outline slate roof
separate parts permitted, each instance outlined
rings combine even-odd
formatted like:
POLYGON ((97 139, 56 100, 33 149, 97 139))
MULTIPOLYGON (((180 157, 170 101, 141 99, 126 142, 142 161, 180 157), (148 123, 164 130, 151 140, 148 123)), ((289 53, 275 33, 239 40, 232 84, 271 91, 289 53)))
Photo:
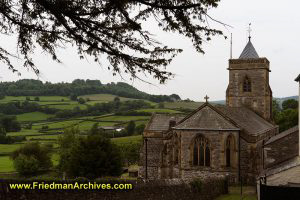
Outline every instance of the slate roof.
POLYGON ((276 127, 276 125, 274 125, 263 118, 251 110, 245 107, 235 107, 221 106, 217 106, 215 107, 219 110, 225 115, 231 119, 242 129, 243 129, 252 135, 257 135, 257 134, 265 132, 272 129, 276 127))
POLYGON ((266 140, 265 145, 269 144, 275 141, 295 132, 298 132, 299 130, 299 126, 297 126, 299 125, 295 126, 287 130, 276 135, 272 137, 267 141, 266 140))
POLYGON ((295 81, 300 82, 300 73, 297 78, 296 77, 295 81))
POLYGON ((176 121, 176 123, 183 119, 184 117, 183 115, 177 114, 153 114, 145 129, 145 130, 152 131, 167 131, 169 128, 169 122, 171 119, 176 121))
POLYGON ((175 129, 192 129, 213 130, 239 130, 239 128, 232 122, 227 118, 225 117, 220 113, 211 105, 207 103, 204 104, 181 121, 175 127, 175 129))
POLYGON ((259 58, 259 57, 255 49, 250 40, 249 40, 247 44, 241 54, 239 58, 240 59, 254 59, 259 58))

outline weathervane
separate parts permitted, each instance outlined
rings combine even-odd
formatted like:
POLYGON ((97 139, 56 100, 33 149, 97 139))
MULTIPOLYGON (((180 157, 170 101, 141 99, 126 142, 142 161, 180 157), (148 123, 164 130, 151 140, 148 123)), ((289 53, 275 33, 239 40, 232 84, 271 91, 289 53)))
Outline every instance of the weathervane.
POLYGON ((206 100, 206 104, 208 101, 209 97, 207 95, 203 98, 206 100))
POLYGON ((249 42, 251 39, 251 31, 252 31, 251 27, 251 23, 249 23, 249 26, 247 31, 249 34, 248 39, 249 37, 249 42))

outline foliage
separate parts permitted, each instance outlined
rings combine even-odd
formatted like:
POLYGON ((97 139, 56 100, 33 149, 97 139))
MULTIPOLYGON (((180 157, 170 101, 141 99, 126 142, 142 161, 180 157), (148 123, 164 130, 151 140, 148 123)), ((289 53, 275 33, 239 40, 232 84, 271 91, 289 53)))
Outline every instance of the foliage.
POLYGON ((137 135, 141 135, 143 132, 145 128, 145 124, 141 124, 137 126, 136 125, 135 132, 137 135))
POLYGON ((44 83, 40 81, 31 79, 23 79, 15 82, 0 82, 0 91, 3 95, 12 96, 25 96, 29 95, 34 96, 69 96, 72 101, 77 101, 78 96, 82 95, 95 94, 109 94, 116 95, 122 97, 132 98, 137 99, 144 99, 155 102, 170 102, 174 101, 174 95, 180 97, 175 94, 169 95, 151 95, 144 92, 138 90, 132 86, 128 84, 122 82, 114 83, 109 83, 105 85, 101 84, 100 80, 86 80, 76 79, 71 83, 57 83, 53 84, 48 82, 44 83))
POLYGON ((130 121, 126 127, 125 129, 127 133, 128 136, 130 136, 134 134, 135 132, 135 122, 134 121, 130 121))
POLYGON ((40 101, 40 99, 37 95, 34 99, 34 101, 40 101))
POLYGON ((65 171, 72 167, 68 166, 72 163, 70 162, 71 152, 71 148, 76 145, 77 145, 78 141, 78 135, 80 132, 78 128, 73 127, 69 129, 67 129, 65 130, 63 135, 62 135, 58 137, 59 151, 58 150, 59 156, 59 163, 58 167, 61 171, 65 171))
POLYGON ((159 110, 160 109, 163 109, 164 107, 164 103, 162 102, 161 101, 158 105, 159 110))
POLYGON ((14 165, 17 171, 22 175, 29 175, 37 173, 37 171, 44 170, 48 170, 52 165, 50 150, 45 146, 43 146, 38 143, 26 143, 26 144, 22 146, 18 149, 13 152, 11 156, 12 160, 13 158, 14 165))
POLYGON ((79 98, 78 101, 79 104, 84 104, 86 102, 83 98, 79 98))
MULTIPOLYGON (((61 165, 63 170, 71 177, 86 177, 90 179, 94 179, 98 177, 109 176, 118 176, 122 173, 121 166, 121 156, 119 150, 116 146, 112 144, 108 138, 103 137, 99 135, 89 135, 88 137, 84 137, 76 138, 74 132, 70 142, 67 146, 64 141, 65 146, 60 146, 60 152, 62 152, 61 165), (66 158, 66 153, 68 155, 66 158)), ((70 135, 67 136, 70 137, 70 135)))
POLYGON ((275 123, 279 125, 279 131, 281 132, 293 127, 297 125, 298 123, 298 109, 286 109, 288 110, 283 110, 283 111, 276 115, 275 119, 275 123))
MULTIPOLYGON (((53 60, 60 62, 56 52, 59 47, 61 47, 61 42, 75 46, 78 50, 79 57, 83 59, 86 54, 94 57, 95 62, 103 61, 100 56, 105 55, 110 64, 109 69, 113 70, 113 75, 121 73, 128 73, 135 78, 137 74, 148 73, 158 80, 162 83, 173 75, 169 72, 165 71, 165 67, 169 64, 176 55, 182 51, 182 49, 170 48, 156 41, 152 33, 144 29, 142 25, 146 21, 151 17, 157 22, 157 26, 162 30, 168 32, 176 32, 190 38, 195 48, 199 52, 204 53, 202 46, 203 42, 210 41, 212 36, 222 34, 221 31, 211 28, 208 23, 208 19, 216 21, 207 14, 207 10, 213 7, 217 7, 219 0, 190 0, 182 1, 162 0, 156 1, 152 0, 148 1, 140 0, 126 1, 118 0, 94 1, 90 0, 84 1, 75 1, 63 0, 55 1, 29 0, 25 1, 18 0, 14 1, 4 1, 1 5, 0 18, 3 23, 1 23, 1 33, 10 35, 16 33, 18 41, 16 45, 19 53, 24 56, 24 67, 32 69, 38 75, 39 71, 31 57, 37 45, 52 56, 53 60)), ((10 63, 11 54, 1 47, 0 52, 1 60, 13 71, 19 71, 10 63)))
POLYGON ((282 105, 283 109, 281 110, 277 101, 275 100, 272 101, 272 103, 273 119, 276 124, 279 125, 279 131, 281 132, 293 127, 297 125, 298 123, 298 101, 297 101, 293 99, 291 99, 283 101, 282 105))
POLYGON ((21 130, 21 126, 19 122, 16 120, 16 116, 8 116, 0 114, 0 127, 5 129, 6 132, 17 132, 21 130))
POLYGON ((122 158, 123 163, 127 166, 128 166, 139 163, 138 162, 140 157, 140 153, 141 143, 138 143, 130 142, 118 146, 120 150, 122 158))
POLYGON ((294 99, 289 99, 282 102, 282 108, 283 110, 292 109, 297 109, 298 107, 298 101, 294 99))

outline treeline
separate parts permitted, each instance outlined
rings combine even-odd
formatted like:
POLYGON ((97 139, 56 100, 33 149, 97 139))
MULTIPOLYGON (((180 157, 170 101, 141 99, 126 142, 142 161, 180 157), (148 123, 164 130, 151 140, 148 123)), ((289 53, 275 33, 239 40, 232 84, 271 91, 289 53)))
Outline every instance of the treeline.
POLYGON ((114 83, 103 84, 98 80, 88 80, 76 79, 71 83, 52 83, 48 82, 44 83, 42 81, 30 79, 25 79, 14 82, 0 82, 0 97, 7 96, 68 96, 75 95, 77 96, 91 94, 111 94, 123 97, 149 100, 155 102, 169 102, 181 100, 180 99, 179 95, 175 94, 169 95, 151 95, 140 91, 128 84, 122 82, 114 83))
POLYGON ((298 101, 293 99, 291 99, 283 101, 282 105, 282 109, 280 106, 278 102, 279 101, 273 100, 272 110, 273 108, 273 117, 274 121, 278 126, 279 124, 279 131, 281 132, 293 127, 297 125, 298 123, 298 101))

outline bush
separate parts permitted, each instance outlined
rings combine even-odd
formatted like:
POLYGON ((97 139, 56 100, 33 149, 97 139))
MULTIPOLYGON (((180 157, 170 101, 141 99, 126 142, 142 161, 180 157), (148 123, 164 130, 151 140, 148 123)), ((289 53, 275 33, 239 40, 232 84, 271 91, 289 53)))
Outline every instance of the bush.
POLYGON ((34 98, 34 101, 40 101, 40 98, 38 96, 34 98))
POLYGON ((33 175, 42 170, 49 170, 52 165, 50 150, 50 149, 44 146, 42 146, 38 143, 27 143, 16 150, 12 153, 11 157, 16 170, 22 175, 33 175))
POLYGON ((43 125, 41 129, 42 130, 48 130, 49 128, 49 126, 47 125, 43 125))
MULTIPOLYGON (((73 141, 69 147, 61 146, 62 149, 60 151, 64 159, 61 164, 62 168, 61 169, 66 172, 69 176, 74 177, 86 177, 90 179, 94 179, 98 177, 109 176, 119 176, 122 171, 121 160, 121 156, 119 150, 115 145, 111 143, 109 139, 98 135, 90 135, 85 138, 76 138, 74 133, 73 141), (68 152, 68 156, 66 156, 66 152, 68 152)), ((65 141, 60 144, 67 144, 63 137, 60 139, 65 141)), ((72 136, 72 134, 67 134, 66 137, 72 136)))
POLYGON ((125 129, 127 133, 128 136, 133 135, 135 131, 135 122, 134 121, 130 121, 125 129))
POLYGON ((83 98, 79 98, 78 101, 79 104, 84 104, 86 102, 83 98))
POLYGON ((26 99, 26 101, 30 101, 31 100, 30 97, 27 96, 26 99))
POLYGON ((31 156, 26 156, 22 154, 15 159, 13 164, 15 169, 22 175, 30 175, 34 174, 38 171, 39 167, 39 163, 37 159, 35 157, 31 156))

